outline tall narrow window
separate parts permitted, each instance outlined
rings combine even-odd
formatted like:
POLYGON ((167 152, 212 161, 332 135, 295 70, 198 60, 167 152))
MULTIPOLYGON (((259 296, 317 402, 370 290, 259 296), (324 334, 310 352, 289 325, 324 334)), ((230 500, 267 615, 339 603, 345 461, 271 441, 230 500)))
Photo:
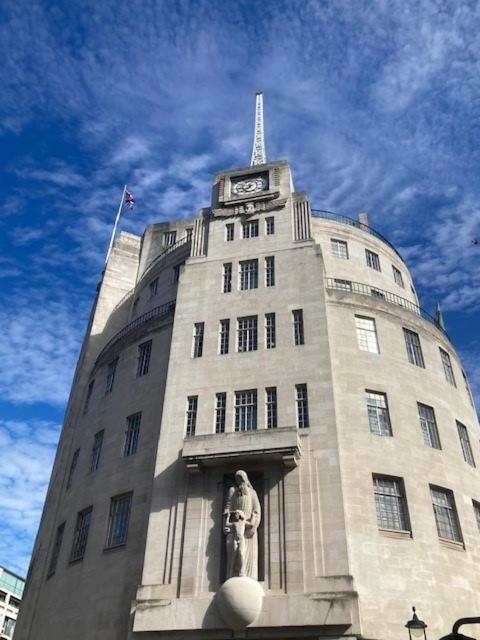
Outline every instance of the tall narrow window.
POLYGON ((441 449, 440 441, 435 416, 434 411, 432 407, 417 402, 421 428, 424 441, 425 444, 433 448, 441 449))
POLYGON ((192 358, 200 358, 203 354, 204 330, 204 322, 194 323, 193 343, 192 350, 192 358))
POLYGON ((150 299, 156 296, 158 291, 158 277, 157 277, 149 283, 149 297, 150 299))
POLYGON ((124 457, 128 457, 133 455, 136 453, 138 446, 140 428, 141 422, 141 417, 142 415, 140 411, 139 413, 133 414, 127 417, 127 424, 125 434, 125 438, 123 454, 124 457))
POLYGON ((13 618, 6 616, 5 615, 3 622, 3 627, 1 631, 1 632, 3 636, 9 636, 9 637, 13 636, 16 624, 16 620, 13 618))
POLYGON ((438 535, 441 538, 458 542, 462 542, 462 537, 454 500, 453 491, 430 485, 432 501, 438 535))
POLYGON ((294 344, 298 346, 304 344, 304 332, 303 313, 303 309, 297 309, 292 311, 293 330, 294 336, 294 344))
POLYGON ((228 241, 233 241, 234 239, 234 224, 232 223, 227 223, 225 229, 225 240, 228 241))
POLYGON ((251 220, 243 223, 242 226, 243 234, 243 238, 249 238, 258 237, 259 233, 259 220, 251 220))
POLYGON ((137 369, 136 376, 141 377, 147 374, 149 370, 150 359, 151 355, 152 340, 150 340, 144 343, 143 343, 138 346, 137 365, 137 369))
POLYGON ((103 442, 104 434, 104 429, 95 434, 92 449, 90 467, 90 471, 96 471, 98 468, 100 463, 100 459, 103 442))
POLYGON ((222 289, 223 293, 227 293, 232 291, 232 263, 223 263, 223 268, 222 289))
POLYGON ((73 482, 75 471, 78 461, 80 450, 79 448, 74 451, 74 452, 72 457, 68 476, 67 481, 66 488, 68 491, 71 487, 73 482))
POLYGON ((229 350, 230 319, 222 319, 220 320, 219 335, 219 354, 228 354, 229 350))
POLYGON ((216 393, 215 412, 215 433, 225 433, 226 415, 226 392, 216 393))
POLYGON ((169 247, 175 244, 176 240, 176 231, 169 231, 164 233, 163 238, 163 243, 164 247, 169 247))
POLYGON ((476 466, 475 463, 471 446, 468 433, 467 427, 458 421, 456 421, 458 433, 464 459, 467 463, 474 467, 476 466))
POLYGON ((472 395, 470 386, 465 372, 462 368, 462 371, 461 371, 465 387, 471 406, 474 407, 473 397, 472 395))
POLYGON ((342 259, 348 259, 349 257, 348 250, 348 246, 347 242, 335 239, 331 239, 331 252, 334 257, 342 259))
POLYGON ((405 531, 410 531, 410 528, 405 495, 403 480, 396 478, 385 476, 373 475, 373 481, 374 491, 378 525, 380 529, 385 529, 405 531))
POLYGON ((474 513, 478 529, 479 529, 480 532, 480 503, 474 500, 472 501, 473 505, 474 513))
POLYGON ((83 559, 86 549, 91 518, 93 507, 91 506, 77 513, 77 519, 75 528, 70 560, 71 562, 83 559))
POLYGON ((182 263, 173 266, 173 283, 177 283, 178 282, 180 277, 180 273, 181 267, 184 263, 182 263))
POLYGON ((275 284, 275 260, 274 256, 269 256, 265 258, 265 287, 273 287, 275 284))
POLYGON ((382 436, 392 436, 392 432, 388 408, 386 394, 375 392, 366 390, 366 399, 368 416, 369 422, 370 432, 382 436))
POLYGON ((258 259, 252 259, 254 260, 240 261, 239 265, 240 271, 240 289, 245 290, 254 289, 258 287, 258 259))
POLYGON ((274 217, 267 217, 265 220, 265 229, 266 235, 273 235, 275 231, 275 227, 274 222, 275 222, 274 217))
POLYGON ((193 233, 193 227, 187 227, 185 231, 186 231, 186 236, 187 242, 190 241, 191 241, 193 233))
POLYGON ((275 313, 266 313, 265 316, 265 348, 270 349, 275 348, 276 344, 276 318, 275 313))
POLYGON ((95 381, 95 379, 93 379, 88 383, 87 393, 84 405, 83 412, 85 414, 87 413, 93 392, 95 381))
POLYGON ((393 265, 392 264, 393 275, 395 283, 401 287, 404 288, 404 284, 402 274, 400 270, 393 265))
POLYGON ((360 316, 355 316, 355 321, 357 336, 358 346, 360 350, 378 354, 379 350, 375 321, 374 319, 360 316))
POLYGON ((118 357, 108 364, 107 371, 106 383, 105 388, 105 394, 111 393, 113 389, 116 371, 117 366, 118 362, 118 357))
POLYGON ((132 500, 132 492, 111 498, 110 506, 109 519, 107 531, 106 548, 117 547, 125 544, 127 540, 128 527, 132 500))
POLYGON ((440 354, 446 380, 451 385, 456 387, 456 383, 452 366, 450 356, 446 351, 439 347, 440 354))
POLYGON ((309 412, 308 405, 307 384, 295 384, 296 394, 297 422, 299 428, 309 428, 309 412))
POLYGON ((244 352, 257 350, 258 344, 257 316, 248 316, 248 317, 237 318, 237 348, 238 352, 244 352))
POLYGON ((58 560, 62 544, 65 527, 65 521, 62 524, 58 526, 53 547, 47 574, 48 577, 55 573, 58 560))
POLYGON ((195 435, 197 415, 198 401, 198 396, 189 396, 187 399, 186 422, 186 435, 191 436, 195 435))
POLYGON ((417 333, 412 331, 408 329, 403 328, 404 335, 408 359, 410 363, 423 368, 425 367, 423 357, 421 346, 420 339, 417 333))
POLYGON ((378 254, 367 249, 365 249, 366 258, 366 262, 367 266, 375 270, 380 271, 381 271, 380 262, 380 260, 378 254))
POLYGON ((257 390, 235 391, 235 431, 242 431, 257 430, 257 390))
POLYGON ((267 428, 277 428, 277 391, 276 387, 269 387, 265 389, 266 415, 266 424, 267 428))

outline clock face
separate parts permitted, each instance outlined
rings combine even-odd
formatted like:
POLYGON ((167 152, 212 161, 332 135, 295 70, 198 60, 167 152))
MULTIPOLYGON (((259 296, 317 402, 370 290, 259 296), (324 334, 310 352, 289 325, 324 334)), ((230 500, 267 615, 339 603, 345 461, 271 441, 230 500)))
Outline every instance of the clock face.
POLYGON ((238 179, 236 182, 232 183, 232 193, 236 195, 246 195, 255 193, 266 190, 268 187, 268 181, 266 175, 254 175, 238 179))

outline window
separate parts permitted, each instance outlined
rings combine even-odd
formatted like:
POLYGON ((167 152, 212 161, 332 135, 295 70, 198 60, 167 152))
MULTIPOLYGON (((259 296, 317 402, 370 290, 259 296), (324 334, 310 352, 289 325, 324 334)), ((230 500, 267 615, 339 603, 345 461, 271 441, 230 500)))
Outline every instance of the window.
POLYGON ((7 596, 6 592, 0 591, 0 602, 5 602, 6 600, 6 596, 7 596))
POLYGON ((274 256, 269 256, 265 258, 265 287, 273 287, 275 284, 275 260, 274 256))
POLYGON ((90 471, 96 471, 99 467, 101 451, 102 447, 104 434, 104 429, 95 434, 92 449, 90 468, 90 471))
POLYGON ((196 424, 198 403, 198 396, 189 396, 187 399, 186 424, 186 435, 191 436, 195 435, 196 424))
POLYGON ((65 528, 65 521, 62 524, 58 526, 56 533, 54 545, 53 547, 47 574, 47 578, 55 573, 59 555, 63 539, 64 532, 65 528))
POLYGON ((118 362, 118 357, 108 364, 105 390, 105 394, 112 393, 115 378, 116 370, 118 362))
POLYGON ((352 291, 352 285, 351 281, 340 279, 334 279, 334 288, 338 290, 351 291, 352 291))
POLYGON ((410 531, 409 521, 406 502, 403 479, 385 476, 373 475, 373 482, 378 526, 382 529, 386 529, 404 531, 410 531))
POLYGON ((125 433, 125 438, 123 454, 124 457, 128 457, 133 455, 136 453, 138 446, 139 434, 141 422, 141 417, 142 415, 140 411, 139 413, 133 414, 127 417, 127 425, 125 433))
POLYGON ((163 243, 164 247, 168 247, 174 245, 176 241, 176 231, 168 231, 163 234, 163 243))
POLYGON ((123 545, 126 543, 132 498, 132 493, 129 493, 111 498, 109 518, 106 543, 107 548, 123 545))
POLYGON ((8 636, 12 636, 15 628, 16 621, 12 618, 5 616, 3 623, 2 635, 8 636))
POLYGON ((348 259, 349 257, 348 250, 348 246, 347 242, 335 239, 331 239, 331 252, 333 256, 342 259, 348 259))
POLYGON ((152 340, 138 345, 137 368, 136 377, 140 377, 145 375, 148 373, 151 353, 152 340))
POLYGON ((243 290, 254 289, 258 287, 258 259, 252 259, 254 260, 240 261, 240 289, 243 290))
POLYGON ((454 500, 453 491, 430 485, 430 489, 437 530, 439 537, 458 542, 462 542, 462 538, 457 514, 454 500))
POLYGON ((266 313, 265 316, 265 345, 266 349, 270 349, 275 348, 276 344, 276 318, 275 313, 266 313))
POLYGON ((223 263, 223 274, 222 289, 223 293, 227 293, 232 291, 232 263, 223 263))
POLYGON ((216 394, 215 410, 215 433, 225 433, 226 413, 226 393, 222 392, 216 394))
POLYGON ((299 428, 309 428, 309 417, 308 404, 307 385, 305 384, 295 384, 296 394, 297 422, 299 428))
POLYGON ((432 448, 441 449, 440 441, 433 408, 429 406, 419 403, 417 403, 420 422, 424 443, 432 448))
POLYGON ((9 602, 9 606, 19 609, 20 607, 21 602, 22 601, 18 600, 12 596, 10 596, 9 602))
POLYGON ((277 391, 276 387, 270 387, 265 389, 266 415, 266 424, 267 428, 277 428, 277 391))
POLYGON ((475 463, 468 434, 467 427, 458 421, 456 421, 458 434, 460 441, 464 459, 467 463, 474 467, 476 466, 475 463))
POLYGON ((464 383, 471 406, 474 407, 473 399, 469 383, 466 374, 464 370, 462 370, 462 375, 464 382, 464 383))
POLYGON ((180 270, 183 263, 173 266, 173 282, 176 283, 179 281, 180 275, 180 270))
POLYGON ((392 436, 392 432, 386 396, 385 394, 366 390, 366 396, 367 408, 370 432, 382 436, 392 436))
POLYGON ((198 323, 194 323, 193 341, 192 350, 192 357, 197 358, 202 357, 203 352, 204 332, 204 322, 200 322, 198 323))
POLYGON ((443 366, 445 377, 448 383, 456 387, 456 383, 450 357, 446 351, 439 347, 440 354, 443 366))
POLYGON ((257 430, 257 390, 235 391, 235 431, 242 431, 257 430))
POLYGON ((408 359, 410 363, 423 368, 425 367, 423 357, 420 341, 418 334, 410 330, 403 328, 404 335, 408 359))
POLYGON ((304 336, 303 313, 303 309, 297 309, 292 311, 292 315, 294 338, 294 343, 296 346, 304 344, 304 336))
POLYGON ((379 350, 375 321, 374 319, 360 316, 355 316, 355 320, 358 345, 360 350, 378 354, 379 350))
POLYGON ((367 249, 365 249, 366 258, 366 262, 367 266, 375 270, 380 271, 381 271, 379 255, 367 249))
POLYGON ((249 238, 258 237, 259 233, 259 220, 251 220, 243 223, 242 226, 243 234, 243 238, 249 238))
POLYGON ((229 318, 220 320, 219 339, 219 354, 228 354, 229 350, 229 342, 230 322, 229 318))
POLYGON ((234 239, 234 224, 232 223, 227 223, 225 229, 225 240, 228 241, 233 241, 234 239))
POLYGON ((186 236, 187 242, 190 241, 191 241, 193 233, 193 227, 187 227, 186 230, 186 236))
POLYGON ((150 299, 156 296, 157 295, 158 287, 158 278, 153 279, 149 284, 149 297, 150 299))
POLYGON ((237 319, 237 348, 238 352, 244 352, 257 350, 257 316, 241 317, 237 319))
POLYGON ((90 402, 93 392, 95 381, 95 379, 93 379, 89 382, 83 412, 85 414, 87 413, 90 402))
POLYGON ((78 460, 80 451, 79 447, 78 449, 74 451, 72 458, 70 467, 67 481, 66 488, 68 491, 71 487, 73 482, 74 475, 78 460))
POLYGON ((265 231, 266 235, 273 235, 275 231, 274 221, 274 217, 267 217, 265 220, 265 231))
POLYGON ((89 529, 93 507, 90 506, 77 514, 77 519, 75 528, 70 560, 71 562, 83 559, 85 553, 87 542, 89 529))
POLYGON ((393 265, 392 264, 393 275, 395 283, 401 287, 404 288, 404 284, 402 274, 400 270, 393 265))
POLYGON ((480 503, 474 500, 472 501, 476 522, 478 528, 480 532, 480 503))

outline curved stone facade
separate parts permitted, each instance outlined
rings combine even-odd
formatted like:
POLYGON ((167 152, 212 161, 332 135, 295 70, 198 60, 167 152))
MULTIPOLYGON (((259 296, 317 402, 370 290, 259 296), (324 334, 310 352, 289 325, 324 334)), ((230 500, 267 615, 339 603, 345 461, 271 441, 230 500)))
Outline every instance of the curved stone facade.
POLYGON ((265 593, 261 613, 246 632, 251 639, 316 637, 402 640, 412 603, 438 637, 448 631, 455 619, 478 611, 480 525, 480 491, 475 461, 480 461, 476 415, 460 360, 444 330, 420 308, 409 270, 394 247, 370 228, 364 215, 361 223, 311 210, 304 193, 294 192, 288 163, 280 162, 217 174, 211 204, 194 219, 149 225, 142 239, 123 233, 117 241, 99 287, 77 368, 15 637, 72 640, 88 638, 230 638, 214 599, 226 576, 222 510, 236 470, 245 468, 259 497, 263 514, 258 532, 258 579, 265 593), (263 189, 252 195, 237 196, 233 185, 259 173, 263 189))

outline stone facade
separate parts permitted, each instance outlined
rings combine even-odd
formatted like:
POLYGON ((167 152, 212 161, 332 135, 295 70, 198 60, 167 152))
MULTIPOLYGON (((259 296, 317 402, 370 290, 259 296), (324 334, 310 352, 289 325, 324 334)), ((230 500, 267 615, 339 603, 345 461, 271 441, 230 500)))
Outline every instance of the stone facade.
POLYGON ((447 632, 455 619, 478 612, 480 536, 474 501, 480 501, 478 470, 466 460, 465 431, 475 460, 480 461, 477 419, 461 364, 445 332, 421 311, 407 266, 393 247, 370 228, 364 214, 359 222, 311 210, 306 194, 294 191, 288 163, 279 162, 219 173, 214 180, 211 205, 193 219, 150 225, 141 239, 123 232, 116 242, 98 290, 77 369, 30 570, 28 590, 16 637, 56 640, 162 638, 223 639, 237 635, 254 639, 319 637, 382 640, 403 640, 412 603, 437 637, 447 632), (264 592, 261 612, 247 629, 233 632, 225 622, 216 596, 227 574, 222 515, 228 489, 238 469, 245 469, 260 499, 262 516, 258 532, 258 581, 264 592), (421 428, 418 403, 433 409, 441 448, 428 446, 421 428), (440 514, 451 516, 452 538, 438 535, 430 487, 449 504, 440 514), (408 361, 405 329, 420 340, 424 367, 408 361), (374 495, 374 482, 397 488, 399 495, 374 495), (374 338, 357 327, 359 319, 375 330, 374 338), (381 404, 367 412, 367 397, 381 404), (464 426, 462 450, 457 422, 464 426), (389 421, 380 399, 388 405, 389 421))

